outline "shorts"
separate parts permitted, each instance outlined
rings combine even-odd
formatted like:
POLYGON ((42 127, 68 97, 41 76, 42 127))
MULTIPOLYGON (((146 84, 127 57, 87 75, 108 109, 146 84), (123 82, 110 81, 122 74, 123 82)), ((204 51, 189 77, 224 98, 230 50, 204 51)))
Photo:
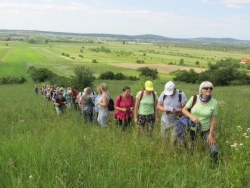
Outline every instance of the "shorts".
POLYGON ((161 136, 164 138, 169 138, 170 136, 171 141, 175 141, 177 138, 176 126, 168 124, 165 123, 161 121, 161 136))
POLYGON ((137 125, 145 127, 144 126, 147 122, 148 124, 148 126, 154 127, 155 120, 155 116, 154 114, 144 115, 140 115, 139 113, 138 117, 138 121, 137 125))

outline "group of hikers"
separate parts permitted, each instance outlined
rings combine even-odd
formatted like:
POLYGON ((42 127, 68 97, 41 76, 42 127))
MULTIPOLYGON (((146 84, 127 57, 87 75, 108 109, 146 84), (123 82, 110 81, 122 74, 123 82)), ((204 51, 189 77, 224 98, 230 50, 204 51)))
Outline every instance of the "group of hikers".
MULTIPOLYGON (((205 81, 200 84, 198 95, 193 95, 188 101, 184 92, 176 88, 174 82, 168 81, 165 85, 164 89, 159 96, 154 90, 153 83, 150 81, 145 81, 145 88, 137 93, 135 98, 131 95, 131 91, 130 87, 126 86, 122 89, 122 93, 116 97, 113 104, 114 108, 113 118, 117 120, 117 124, 125 131, 127 131, 133 119, 138 128, 138 133, 140 134, 144 131, 151 137, 155 123, 158 123, 158 111, 162 111, 161 120, 161 136, 167 140, 174 144, 182 145, 183 137, 186 132, 189 132, 190 141, 190 151, 192 151, 193 145, 198 135, 201 136, 210 150, 210 155, 214 162, 217 160, 218 151, 213 134, 216 122, 216 116, 218 113, 218 103, 212 96, 213 85, 210 81, 205 81)), ((78 92, 74 87, 69 87, 66 89, 57 87, 57 85, 52 86, 42 85, 42 94, 48 100, 53 102, 57 114, 60 115, 65 108, 73 108, 80 110, 85 120, 89 122, 93 122, 95 116, 99 125, 103 127, 107 127, 107 120, 109 112, 109 105, 112 100, 108 91, 108 85, 104 83, 97 86, 97 93, 93 91, 90 87, 85 88, 82 92, 78 92)))

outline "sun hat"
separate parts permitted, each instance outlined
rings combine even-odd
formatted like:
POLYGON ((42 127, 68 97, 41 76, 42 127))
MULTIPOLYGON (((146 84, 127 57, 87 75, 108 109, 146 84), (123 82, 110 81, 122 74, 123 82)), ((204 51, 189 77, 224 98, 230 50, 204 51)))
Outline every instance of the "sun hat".
POLYGON ((145 90, 149 91, 153 91, 154 90, 153 85, 154 84, 150 81, 146 81, 145 84, 145 90))
POLYGON ((167 95, 172 95, 175 88, 175 84, 171 81, 167 82, 165 85, 164 94, 167 95))
POLYGON ((67 95, 71 95, 72 94, 72 90, 68 90, 67 93, 67 95))

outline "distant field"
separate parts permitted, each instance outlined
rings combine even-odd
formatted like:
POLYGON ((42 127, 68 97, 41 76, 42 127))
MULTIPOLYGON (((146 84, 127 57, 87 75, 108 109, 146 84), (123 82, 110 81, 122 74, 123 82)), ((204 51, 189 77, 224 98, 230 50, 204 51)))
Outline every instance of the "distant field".
POLYGON ((98 76, 103 72, 111 70, 115 73, 121 72, 128 76, 131 75, 137 77, 138 73, 135 69, 142 66, 147 66, 153 68, 157 68, 160 73, 162 79, 167 79, 172 77, 168 73, 176 69, 187 70, 192 68, 198 72, 200 72, 206 68, 208 62, 215 62, 222 58, 230 57, 239 59, 248 55, 243 52, 235 51, 226 52, 200 49, 195 49, 176 47, 172 46, 168 47, 162 47, 150 44, 130 43, 123 44, 122 42, 116 42, 100 41, 93 43, 54 43, 52 42, 48 44, 31 44, 24 42, 8 42, 8 48, 5 41, 0 42, 0 43, 0 56, 1 64, 0 75, 4 76, 9 75, 14 76, 27 75, 27 70, 29 66, 41 67, 45 67, 60 75, 68 76, 72 75, 72 68, 78 65, 86 65, 94 71, 94 75, 98 76), (102 51, 96 52, 95 49, 103 47, 111 51, 108 53, 102 51), (184 59, 185 66, 178 66, 180 59, 184 59), (146 64, 136 64, 138 60, 144 61, 146 64), (99 62, 95 64, 92 62, 93 58, 99 62), (69 57, 63 56, 62 53, 70 55, 69 57), (196 65, 196 61, 199 61, 199 66, 196 65), (80 51, 82 48, 82 54, 80 51), (84 58, 78 56, 80 55, 84 58))
MULTIPOLYGON (((128 68, 132 69, 136 69, 138 68, 147 66, 147 67, 156 69, 161 73, 165 73, 169 74, 171 72, 179 69, 182 70, 190 70, 190 67, 183 66, 171 65, 155 64, 134 64, 132 65, 128 63, 107 63, 110 65, 117 67, 128 68)), ((207 69, 201 68, 193 68, 195 71, 199 73, 206 70, 207 69)))

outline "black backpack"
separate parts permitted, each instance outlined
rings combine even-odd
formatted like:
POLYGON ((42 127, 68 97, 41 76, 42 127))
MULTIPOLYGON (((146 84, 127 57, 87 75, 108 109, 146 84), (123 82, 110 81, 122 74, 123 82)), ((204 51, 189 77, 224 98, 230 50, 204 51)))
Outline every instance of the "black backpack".
POLYGON ((114 109, 114 102, 112 98, 110 98, 109 100, 108 107, 109 112, 110 111, 114 111, 115 107, 114 109))

